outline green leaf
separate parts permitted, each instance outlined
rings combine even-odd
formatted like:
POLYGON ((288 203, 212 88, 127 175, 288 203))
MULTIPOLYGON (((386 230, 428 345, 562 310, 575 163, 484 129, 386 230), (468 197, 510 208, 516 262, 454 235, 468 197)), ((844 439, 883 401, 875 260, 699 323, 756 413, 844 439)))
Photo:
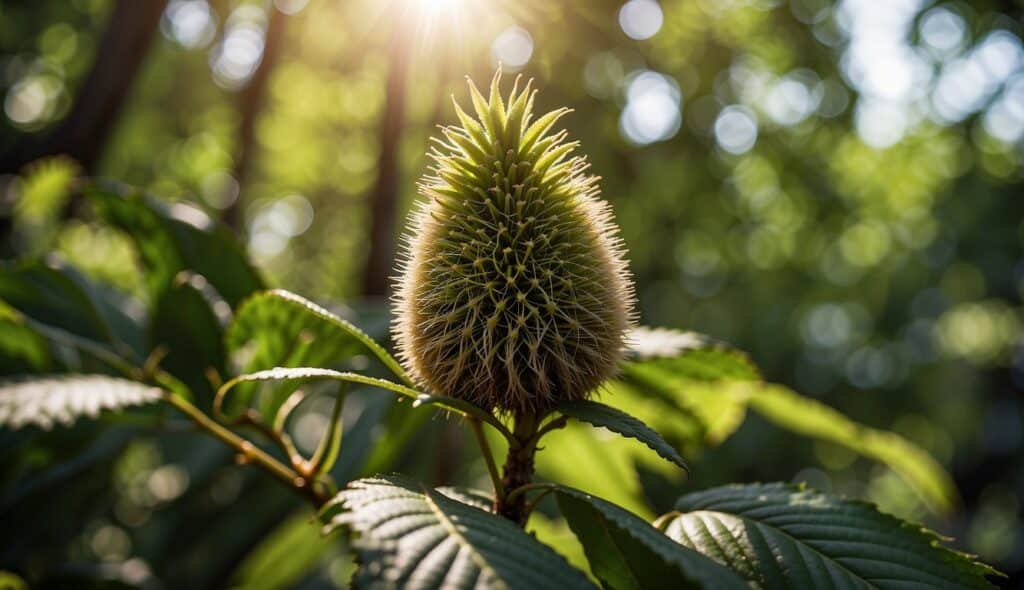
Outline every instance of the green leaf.
POLYGON ((306 382, 317 380, 329 380, 367 385, 393 392, 402 396, 414 399, 414 406, 435 405, 465 417, 473 416, 489 424, 508 436, 508 430, 494 416, 477 407, 462 400, 451 398, 428 395, 406 386, 386 380, 355 373, 308 367, 297 368, 276 368, 238 376, 223 384, 217 392, 217 405, 222 408, 228 395, 238 384, 267 381, 289 381, 288 386, 294 390, 306 382))
POLYGON ((608 436, 583 423, 571 422, 564 428, 555 430, 546 435, 542 445, 547 449, 554 449, 558 452, 545 451, 537 453, 535 461, 538 476, 542 479, 589 491, 636 514, 653 519, 657 515, 650 509, 639 478, 637 465, 643 461, 649 461, 655 469, 660 468, 670 477, 675 476, 681 478, 683 474, 678 468, 653 455, 645 448, 627 439, 616 436, 608 436))
POLYGON ((89 296, 69 277, 58 269, 38 261, 0 265, 0 298, 26 316, 62 329, 81 337, 100 342, 110 343, 114 340, 109 327, 89 296))
POLYGON ((760 372, 745 354, 722 343, 700 334, 663 328, 638 327, 632 331, 624 369, 628 374, 635 366, 640 365, 666 372, 677 378, 712 381, 722 379, 761 380, 760 372))
POLYGON ((616 505, 578 490, 565 487, 556 487, 555 492, 559 508, 583 546, 592 570, 605 587, 620 590, 703 588, 718 590, 745 589, 746 585, 738 576, 701 554, 674 542, 641 518, 616 505))
POLYGON ((294 588, 318 565, 342 552, 343 548, 337 537, 326 538, 318 533, 317 528, 311 525, 307 509, 303 508, 278 525, 275 529, 261 538, 258 545, 250 551, 235 571, 230 586, 235 590, 260 590, 294 588))
POLYGON ((985 577, 997 572, 966 555, 944 548, 934 533, 880 512, 867 503, 832 496, 786 484, 728 485, 684 496, 675 505, 680 514, 668 516, 664 522, 666 534, 685 546, 699 551, 742 574, 753 586, 767 590, 796 588, 877 589, 976 589, 993 588, 985 577))
POLYGON ((540 543, 506 519, 399 476, 385 476, 355 481, 327 506, 325 530, 330 531, 344 525, 359 535, 354 544, 362 564, 353 583, 357 586, 419 589, 436 588, 532 588, 541 589, 594 588, 589 579, 549 547, 540 543))
POLYGON ((803 435, 836 443, 864 456, 881 462, 898 474, 913 488, 930 508, 942 514, 949 514, 959 502, 955 484, 949 474, 929 453, 897 434, 873 429, 855 422, 833 409, 812 399, 800 395, 782 386, 771 385, 760 388, 749 400, 750 407, 769 420, 787 429, 803 435))
POLYGON ((36 160, 24 168, 21 173, 22 179, 20 195, 14 203, 13 214, 15 236, 19 245, 25 250, 31 252, 44 252, 51 248, 61 210, 64 209, 72 193, 75 178, 81 172, 78 164, 72 159, 66 156, 55 156, 36 160))
POLYGON ((185 383, 195 395, 197 403, 203 408, 208 409, 214 393, 209 377, 212 372, 219 376, 226 373, 226 356, 223 343, 221 321, 214 309, 218 302, 211 302, 203 292, 207 285, 205 278, 183 270, 168 288, 162 291, 155 302, 150 321, 150 339, 154 347, 162 347, 165 354, 160 363, 161 367, 185 383))
POLYGON ((638 419, 618 409, 596 402, 588 400, 581 400, 559 405, 558 411, 565 415, 598 427, 603 427, 622 436, 638 440, 665 459, 688 471, 688 467, 678 451, 667 442, 655 431, 650 428, 638 419))
POLYGON ((68 427, 80 416, 96 417, 103 411, 118 410, 126 407, 154 403, 161 399, 161 393, 159 389, 136 382, 99 375, 76 375, 72 374, 0 381, 0 426, 16 430, 30 424, 47 430, 57 423, 68 427))
POLYGON ((658 400, 661 406, 645 413, 629 408, 629 412, 638 414, 661 433, 697 444, 718 444, 733 433, 741 424, 745 416, 746 399, 751 389, 745 385, 762 379, 758 370, 743 353, 702 335, 661 328, 640 327, 634 330, 630 337, 631 344, 619 378, 609 383, 609 390, 622 398, 658 400))
MULTIPOLYGON (((278 367, 335 366, 359 354, 370 352, 407 385, 412 385, 412 381, 393 357, 358 327, 304 298, 283 290, 273 290, 256 294, 242 303, 228 329, 225 338, 228 353, 243 374, 278 367)), ((295 388, 286 383, 281 383, 258 392, 254 386, 242 386, 225 410, 230 415, 234 415, 251 405, 257 405, 266 420, 270 423, 277 411, 295 388)))
POLYGON ((634 332, 630 360, 625 363, 622 378, 609 384, 610 392, 626 392, 625 399, 637 397, 628 395, 633 390, 654 395, 668 406, 661 412, 642 412, 629 408, 665 435, 682 434, 673 424, 686 425, 694 416, 702 426, 704 443, 717 444, 733 433, 743 421, 748 406, 776 424, 803 435, 833 442, 886 465, 906 480, 931 509, 941 514, 948 514, 958 502, 955 486, 950 476, 928 453, 898 435, 877 430, 858 424, 832 409, 780 386, 762 384, 756 369, 742 354, 698 335, 670 330, 640 328, 634 332))
POLYGON ((155 296, 171 285, 179 271, 190 270, 207 277, 216 290, 233 307, 249 295, 263 287, 262 280, 229 230, 215 222, 200 210, 183 203, 168 204, 142 194, 139 190, 107 182, 94 182, 84 189, 83 194, 94 203, 105 220, 131 236, 148 271, 147 278, 151 293, 155 296))
POLYGON ((46 370, 53 362, 45 339, 27 324, 24 317, 16 310, 0 299, 0 375, 10 375, 20 373, 36 373, 46 370))

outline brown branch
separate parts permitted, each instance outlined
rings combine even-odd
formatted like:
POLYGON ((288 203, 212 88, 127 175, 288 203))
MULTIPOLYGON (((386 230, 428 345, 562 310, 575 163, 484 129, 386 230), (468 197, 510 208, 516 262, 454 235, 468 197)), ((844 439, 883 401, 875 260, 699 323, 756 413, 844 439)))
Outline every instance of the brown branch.
MULTIPOLYGON (((515 425, 506 460, 502 470, 501 488, 507 493, 524 487, 531 483, 534 473, 534 457, 537 449, 538 431, 540 417, 530 414, 521 414, 515 417, 515 425)), ((511 520, 521 527, 525 527, 528 514, 526 493, 505 496, 495 495, 495 512, 511 520)))

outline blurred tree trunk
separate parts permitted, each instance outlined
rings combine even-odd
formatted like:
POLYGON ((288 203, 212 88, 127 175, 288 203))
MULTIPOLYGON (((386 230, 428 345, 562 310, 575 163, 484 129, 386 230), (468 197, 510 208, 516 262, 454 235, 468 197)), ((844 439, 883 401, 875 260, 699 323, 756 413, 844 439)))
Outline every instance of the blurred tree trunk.
POLYGON ((65 154, 77 160, 86 174, 94 173, 154 37, 167 0, 119 0, 114 7, 102 37, 92 66, 79 88, 69 112, 53 131, 39 138, 27 134, 0 158, 0 173, 15 173, 31 161, 48 155, 65 154))
POLYGON ((394 254, 394 231, 398 196, 397 192, 400 172, 399 151, 404 120, 410 41, 407 31, 408 15, 401 15, 396 18, 389 42, 389 67, 386 91, 386 102, 379 129, 380 149, 377 168, 378 174, 375 185, 370 195, 370 226, 368 250, 363 280, 362 292, 363 296, 384 296, 388 290, 388 278, 394 254))
POLYGON ((239 192, 234 201, 224 210, 223 221, 236 232, 242 231, 241 220, 242 192, 258 147, 256 139, 256 124, 266 101, 268 81, 279 57, 286 26, 286 15, 270 2, 267 7, 268 21, 263 52, 260 63, 247 84, 239 94, 239 104, 240 120, 234 166, 232 174, 238 184, 239 192))
MULTIPOLYGON (((40 136, 25 134, 0 156, 0 173, 16 174, 28 163, 46 156, 65 154, 76 160, 86 175, 94 174, 159 25, 167 0, 118 0, 113 9, 101 38, 92 66, 80 86, 68 114, 50 132, 40 136)), ((12 254, 11 235, 13 231, 13 220, 8 213, 0 212, 0 255, 7 256, 12 254)))

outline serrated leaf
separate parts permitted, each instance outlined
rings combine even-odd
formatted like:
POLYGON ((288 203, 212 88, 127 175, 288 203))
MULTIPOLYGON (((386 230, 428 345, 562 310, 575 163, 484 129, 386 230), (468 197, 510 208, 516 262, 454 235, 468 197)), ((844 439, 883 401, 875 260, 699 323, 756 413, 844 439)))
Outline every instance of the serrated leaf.
POLYGON ((619 378, 608 384, 611 392, 640 393, 640 397, 655 397, 666 406, 647 419, 660 432, 692 440, 695 428, 698 435, 695 443, 718 444, 737 429, 745 417, 746 398, 751 389, 741 384, 759 381, 761 377, 757 369, 743 353, 702 335, 661 328, 639 327, 630 334, 630 347, 619 378))
POLYGON ((745 354, 722 343, 700 334, 663 328, 637 327, 629 335, 630 344, 624 369, 628 373, 636 364, 665 371, 676 378, 713 381, 722 379, 761 380, 761 374, 745 354))
POLYGON ((784 387, 771 385, 761 388, 748 399, 750 407, 769 420, 789 430, 811 437, 836 443, 864 456, 881 462, 901 476, 932 509, 940 513, 950 513, 958 503, 956 487, 950 475, 929 453, 897 434, 874 429, 855 422, 837 411, 814 400, 800 395, 784 387))
POLYGON ((545 451, 537 453, 535 460, 538 477, 548 481, 555 481, 567 486, 587 490, 638 515, 651 518, 656 516, 648 506, 638 474, 637 464, 645 458, 674 475, 680 476, 679 470, 625 439, 615 436, 602 437, 600 432, 582 423, 571 422, 564 428, 555 430, 544 436, 543 446, 558 452, 545 451))
MULTIPOLYGON (((630 359, 624 364, 622 377, 609 385, 611 390, 632 388, 655 395, 682 412, 684 419, 695 415, 703 425, 705 443, 716 444, 731 434, 742 424, 747 406, 779 425, 803 435, 830 441, 885 464, 906 480, 918 493, 929 507, 939 513, 949 513, 958 502, 953 480, 929 454, 898 435, 877 430, 858 424, 830 408, 778 385, 762 385, 756 369, 743 354, 701 336, 672 330, 640 328, 633 333, 630 359)), ((673 434, 669 426, 652 419, 651 424, 666 433, 673 434)))
POLYGON ((154 403, 160 400, 162 394, 159 389, 135 382, 101 375, 59 375, 34 378, 0 381, 0 427, 18 429, 30 424, 47 430, 56 424, 67 426, 73 423, 76 418, 84 416, 96 418, 102 411, 118 410, 126 407, 154 403))
MULTIPOLYGON (((358 354, 371 353, 407 385, 411 385, 411 381, 398 362, 361 329, 323 308, 295 294, 282 290, 274 290, 256 294, 245 301, 238 309, 226 333, 225 342, 228 353, 243 374, 278 367, 314 367, 337 366, 358 354)), ((246 406, 257 405, 267 421, 272 421, 274 415, 295 388, 283 383, 265 389, 257 395, 255 386, 240 387, 226 411, 234 415, 246 406)))
POLYGON ((655 431, 636 418, 618 409, 590 400, 580 400, 560 405, 557 410, 565 415, 598 427, 602 427, 628 438, 636 439, 654 451, 660 456, 685 470, 689 469, 679 452, 667 442, 655 431))
POLYGON ((399 476, 385 476, 356 481, 338 495, 329 507, 325 527, 329 531, 344 525, 359 535, 354 544, 362 563, 354 581, 357 586, 406 588, 411 589, 446 588, 530 588, 543 589, 594 588, 589 579, 549 547, 540 543, 506 519, 399 476))
POLYGON ((681 512, 664 521, 666 534, 685 546, 699 551, 742 574, 753 586, 767 590, 796 588, 881 589, 929 588, 939 590, 993 588, 985 577, 996 572, 966 555, 944 548, 935 534, 886 514, 863 502, 845 499, 785 484, 757 484, 720 487, 684 496, 677 501, 676 509, 681 512))
POLYGON ((747 585, 738 576, 700 553, 675 543, 643 519, 616 505, 581 491, 561 486, 554 489, 559 508, 583 546, 592 570, 606 588, 620 590, 703 588, 718 590, 745 589, 747 585))
POLYGON ((229 304, 235 306, 246 297, 263 287, 263 281, 246 256, 243 249, 227 229, 217 223, 200 210, 183 203, 168 204, 147 196, 136 189, 107 182, 95 182, 83 189, 83 194, 96 205, 101 216, 108 222, 129 234, 134 241, 147 271, 147 278, 151 293, 155 296, 172 284, 174 278, 180 271, 189 270, 206 277, 229 304))
POLYGON ((269 381, 288 381, 287 387, 294 389, 309 381, 324 380, 367 385, 392 392, 401 396, 414 399, 413 406, 434 405, 464 416, 473 416, 489 424, 505 434, 509 431, 494 416, 475 406, 459 399, 429 395, 406 386, 386 380, 356 373, 309 367, 287 368, 281 367, 238 376, 223 384, 217 392, 217 405, 223 407, 228 401, 227 396, 240 384, 269 381))

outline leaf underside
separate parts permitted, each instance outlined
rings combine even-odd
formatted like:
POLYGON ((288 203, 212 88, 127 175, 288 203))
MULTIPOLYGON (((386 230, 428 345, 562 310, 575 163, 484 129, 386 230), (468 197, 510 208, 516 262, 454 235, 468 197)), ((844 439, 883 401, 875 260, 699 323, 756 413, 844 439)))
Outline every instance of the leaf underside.
POLYGON ((688 471, 688 467, 679 452, 655 431, 636 418, 620 410, 610 406, 589 400, 579 400, 559 406, 558 410, 563 414, 598 427, 602 427, 628 438, 636 439, 654 451, 663 458, 688 471))
POLYGON ((477 505, 481 494, 433 490, 400 476, 383 476, 356 481, 341 492, 327 508, 325 530, 329 532, 344 525, 359 535, 354 544, 362 564, 353 582, 356 587, 396 587, 412 589, 455 588, 594 588, 589 579, 549 547, 540 543, 506 519, 450 497, 468 497, 477 505))
POLYGON ((768 590, 793 588, 876 589, 981 589, 993 587, 984 576, 997 573, 966 555, 942 547, 936 534, 881 512, 868 503, 836 497, 786 484, 727 485, 684 496, 677 501, 676 509, 681 513, 666 522, 665 533, 685 546, 699 551, 743 575, 753 586, 768 590))
POLYGON ((101 412, 157 402, 161 396, 160 390, 140 383, 99 375, 78 375, 72 374, 41 377, 0 382, 0 426, 17 430, 30 424, 47 430, 58 424, 69 427, 80 416, 97 417, 101 412))

